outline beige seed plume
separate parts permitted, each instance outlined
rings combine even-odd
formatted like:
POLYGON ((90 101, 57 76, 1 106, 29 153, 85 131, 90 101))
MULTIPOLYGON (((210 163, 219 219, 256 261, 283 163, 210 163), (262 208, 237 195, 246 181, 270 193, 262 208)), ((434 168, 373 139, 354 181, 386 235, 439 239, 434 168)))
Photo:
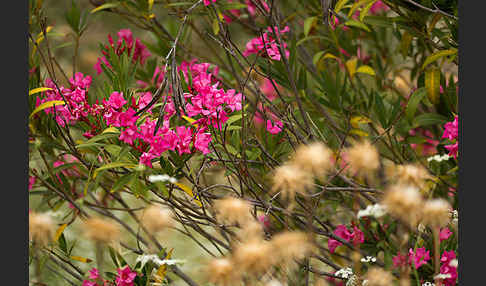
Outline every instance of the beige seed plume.
POLYGON ((350 165, 350 170, 358 175, 370 176, 378 169, 380 165, 379 154, 375 147, 366 141, 356 143, 350 148, 346 149, 346 158, 350 165))
POLYGON ((393 285, 394 278, 392 274, 390 272, 386 271, 381 268, 377 267, 371 267, 373 268, 369 269, 364 278, 364 279, 368 281, 366 285, 369 286, 388 286, 393 285))
POLYGON ((223 223, 230 224, 239 224, 241 225, 252 219, 251 213, 250 212, 251 208, 251 204, 244 200, 232 197, 228 197, 220 200, 217 200, 214 205, 217 220, 223 223))
POLYGON ((311 188, 313 184, 313 179, 310 173, 303 170, 295 165, 291 164, 285 164, 275 169, 272 180, 273 181, 272 192, 280 191, 283 199, 287 199, 293 201, 296 193, 304 194, 306 190, 311 188))
POLYGON ((109 243, 118 240, 120 235, 120 231, 117 225, 109 221, 103 219, 97 218, 89 218, 84 224, 84 233, 86 237, 96 242, 105 243, 109 243))
POLYGON ((172 212, 170 209, 158 206, 153 205, 146 208, 143 214, 141 219, 142 225, 146 228, 148 232, 152 233, 156 233, 164 230, 174 225, 174 221, 172 216, 172 212))
POLYGON ((305 258, 313 252, 314 246, 311 241, 309 236, 305 232, 291 231, 286 231, 281 233, 274 235, 270 242, 273 248, 273 253, 276 258, 275 258, 278 262, 287 266, 291 266, 295 260, 301 260, 305 258))
POLYGON ((40 245, 45 246, 53 239, 54 233, 54 224, 50 216, 44 214, 34 213, 34 212, 29 214, 29 238, 40 245))
POLYGON ((421 195, 417 189, 413 187, 407 186, 407 187, 396 185, 398 186, 394 186, 385 193, 382 204, 385 205, 389 213, 394 216, 400 219, 414 229, 421 217, 421 211, 424 203, 421 195))
POLYGON ((235 265, 237 265, 242 272, 256 275, 265 273, 273 264, 275 258, 274 253, 272 253, 273 248, 267 241, 261 240, 253 240, 251 241, 242 243, 236 246, 234 250, 233 259, 235 265))
POLYGON ((209 282, 213 283, 217 285, 226 286, 235 285, 240 278, 240 274, 239 272, 231 260, 227 258, 217 258, 212 260, 211 260, 207 266, 206 271, 208 278, 209 282))
POLYGON ((432 200, 428 200, 425 204, 423 208, 423 223, 432 227, 442 227, 446 226, 449 222, 450 216, 451 206, 446 200, 442 199, 434 199, 432 200))
POLYGON ((301 169, 314 175, 315 177, 322 178, 330 168, 332 166, 331 155, 332 154, 329 148, 326 147, 323 143, 319 142, 314 142, 308 145, 302 145, 298 147, 291 161, 291 164, 301 169))

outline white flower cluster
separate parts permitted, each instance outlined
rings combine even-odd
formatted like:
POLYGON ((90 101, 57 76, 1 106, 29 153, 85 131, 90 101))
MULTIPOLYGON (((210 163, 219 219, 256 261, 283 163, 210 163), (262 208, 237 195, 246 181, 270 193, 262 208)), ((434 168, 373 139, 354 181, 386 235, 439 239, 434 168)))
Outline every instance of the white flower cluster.
POLYGON ((444 279, 451 278, 451 274, 448 273, 444 274, 440 273, 442 274, 439 274, 435 276, 434 275, 434 279, 444 279))
POLYGON ((428 162, 435 161, 439 162, 444 161, 445 161, 449 160, 450 156, 446 154, 442 155, 442 156, 438 154, 428 158, 427 160, 428 162))
POLYGON ((346 283, 346 286, 357 286, 359 281, 358 276, 357 276, 353 274, 348 278, 348 279, 346 283))
POLYGON ((136 263, 141 262, 141 268, 149 261, 151 261, 159 266, 166 264, 167 265, 172 265, 185 262, 185 260, 171 259, 161 259, 156 255, 150 255, 145 254, 138 256, 136 260, 136 263))
POLYGON ((452 219, 452 223, 455 225, 457 225, 458 221, 458 212, 457 210, 453 210, 451 213, 452 219))
POLYGON ((376 257, 370 256, 366 256, 365 258, 361 258, 361 260, 359 261, 367 263, 373 262, 376 262, 377 258, 376 260, 376 257))
POLYGON ((378 218, 386 214, 386 207, 382 205, 378 204, 373 204, 375 205, 368 205, 365 210, 360 210, 357 215, 358 220, 359 219, 362 217, 368 216, 372 216, 376 218, 378 218))
POLYGON ((435 284, 431 282, 428 282, 428 281, 424 283, 423 282, 422 286, 435 286, 435 284))
POLYGON ((162 175, 150 175, 148 178, 149 181, 153 183, 156 182, 164 182, 168 181, 173 184, 177 182, 177 179, 169 176, 170 175, 164 174, 162 175))
POLYGON ((346 268, 342 268, 339 270, 335 272, 335 275, 339 277, 347 279, 348 278, 352 275, 353 275, 353 272, 351 268, 347 267, 346 268))

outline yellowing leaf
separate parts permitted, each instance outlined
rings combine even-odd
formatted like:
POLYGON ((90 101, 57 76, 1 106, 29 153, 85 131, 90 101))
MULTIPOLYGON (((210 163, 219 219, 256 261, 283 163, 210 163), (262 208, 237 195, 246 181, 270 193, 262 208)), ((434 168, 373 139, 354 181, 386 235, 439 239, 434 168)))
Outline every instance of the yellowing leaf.
POLYGON ((151 11, 154 3, 154 0, 148 0, 148 10, 151 11))
POLYGON ((374 76, 375 75, 375 71, 369 66, 367 65, 363 65, 359 67, 356 71, 356 73, 361 73, 370 74, 368 75, 374 76))
MULTIPOLYGON (((350 18, 358 8, 368 2, 373 2, 373 0, 362 0, 355 2, 352 6, 348 13, 348 18, 350 18)), ((361 13, 360 14, 361 16, 361 13)))
POLYGON ((323 57, 322 59, 326 59, 329 58, 337 60, 340 59, 334 55, 330 53, 326 53, 323 57))
POLYGON ((102 131, 102 135, 104 133, 120 133, 120 131, 115 127, 110 127, 106 128, 106 129, 102 131))
POLYGON ((353 58, 349 60, 346 62, 346 66, 349 72, 351 77, 353 77, 356 71, 357 63, 357 59, 358 58, 354 57, 353 58))
POLYGON ((218 35, 220 29, 219 24, 217 19, 214 19, 212 23, 213 34, 214 33, 216 35, 218 35))
MULTIPOLYGON (((44 36, 45 36, 43 32, 40 32, 37 37, 36 42, 38 44, 40 44, 44 38, 44 36)), ((53 26, 48 26, 46 29, 46 34, 48 33, 52 30, 53 26)))
POLYGON ((355 134, 361 137, 366 137, 370 135, 366 132, 359 129, 353 129, 350 132, 351 134, 355 134))
POLYGON ((184 115, 182 115, 182 118, 186 120, 187 121, 192 124, 193 123, 197 121, 192 118, 184 115))
POLYGON ((362 22, 363 20, 367 15, 372 6, 374 5, 377 0, 376 0, 369 2, 360 12, 360 21, 362 22))
POLYGON ((178 183, 178 182, 174 184, 176 185, 180 188, 194 200, 198 206, 202 207, 202 205, 198 198, 194 195, 191 189, 187 186, 181 183, 178 183))
POLYGON ((37 113, 45 109, 55 106, 65 105, 65 102, 61 100, 51 100, 53 101, 48 101, 43 103, 36 108, 34 110, 31 114, 30 117, 31 118, 37 113))
POLYGON ((334 10, 337 14, 340 11, 349 0, 339 0, 336 4, 334 8, 334 10))
POLYGON ((71 256, 69 257, 73 260, 79 261, 84 263, 88 263, 93 261, 91 259, 78 256, 71 256))
POLYGON ((434 62, 440 58, 443 57, 456 54, 457 53, 457 49, 453 48, 452 49, 446 50, 442 50, 434 53, 428 57, 427 58, 422 66, 422 70, 423 69, 428 65, 434 62))
POLYGON ((408 54, 408 53, 413 37, 411 34, 406 31, 405 31, 402 36, 402 39, 400 45, 400 51, 403 57, 405 58, 408 54))
POLYGON ((89 12, 92 14, 102 10, 116 7, 121 3, 115 2, 111 2, 113 3, 106 3, 95 8, 89 12))
POLYGON ((351 124, 354 128, 358 128, 359 126, 359 124, 364 124, 369 123, 372 121, 368 118, 363 116, 355 116, 350 120, 351 124))
POLYGON ((54 237, 54 242, 57 242, 64 230, 67 226, 67 224, 64 224, 60 226, 57 230, 54 237))
POLYGON ((440 72, 439 70, 435 68, 430 68, 432 69, 428 69, 425 73, 425 87, 427 91, 427 95, 429 99, 433 104, 437 104, 439 102, 440 80, 440 72))
MULTIPOLYGON (((166 264, 162 264, 157 271, 155 276, 158 283, 161 283, 165 277, 167 270, 167 266, 166 264)), ((172 249, 170 250, 169 250, 165 258, 163 259, 170 259, 173 251, 173 249, 172 249)))
POLYGON ((52 90, 52 88, 44 87, 38 87, 40 88, 36 88, 29 91, 29 96, 33 94, 40 93, 38 92, 43 92, 48 90, 52 90))

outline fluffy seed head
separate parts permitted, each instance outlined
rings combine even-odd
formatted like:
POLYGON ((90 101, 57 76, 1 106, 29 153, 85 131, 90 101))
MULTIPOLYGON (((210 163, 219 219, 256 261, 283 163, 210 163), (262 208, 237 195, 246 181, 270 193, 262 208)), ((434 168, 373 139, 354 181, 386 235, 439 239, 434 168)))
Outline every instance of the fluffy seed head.
POLYGON ((386 286, 393 285, 393 281, 394 279, 393 275, 389 272, 382 269, 383 268, 375 267, 371 267, 366 274, 364 279, 368 281, 366 285, 369 286, 386 286))
POLYGON ((173 225, 174 221, 172 217, 172 213, 170 209, 158 206, 153 205, 146 208, 144 212, 141 220, 144 227, 151 233, 156 233, 164 230, 173 225))
POLYGON ((365 142, 356 143, 350 148, 346 150, 346 158, 350 165, 351 171, 360 175, 364 175, 368 176, 372 174, 376 170, 379 168, 380 164, 379 158, 379 154, 375 147, 367 141, 363 141, 365 142))
POLYGON ((259 240, 263 239, 264 233, 263 227, 262 223, 259 222, 254 220, 251 220, 242 225, 242 228, 238 235, 239 237, 242 241, 259 240))
POLYGON ((284 199, 288 199, 293 202, 296 193, 305 193, 305 191, 311 187, 313 183, 313 179, 310 173, 306 172, 301 168, 293 164, 284 164, 276 169, 273 176, 273 183, 272 192, 281 191, 282 197, 284 199))
POLYGON ((98 218, 91 218, 86 221, 84 225, 84 229, 86 237, 96 242, 105 243, 109 243, 115 241, 119 238, 120 232, 118 226, 111 222, 98 218))
POLYGON ((308 256, 314 250, 314 246, 311 241, 309 236, 305 233, 295 231, 293 232, 286 231, 275 235, 270 241, 274 250, 273 251, 277 261, 284 264, 289 265, 295 261, 293 260, 300 260, 308 256))
POLYGON ((210 282, 219 285, 225 286, 234 284, 239 278, 239 272, 235 268, 231 260, 227 258, 218 258, 210 261, 207 267, 206 272, 208 274, 210 282))
POLYGON ((29 238, 39 244, 45 246, 52 240, 54 233, 54 224, 50 216, 45 214, 33 213, 29 213, 29 238))
POLYGON ((243 273, 258 274, 262 274, 266 272, 272 265, 274 261, 274 256, 272 252, 273 249, 269 243, 263 240, 253 240, 251 241, 242 243, 237 246, 234 251, 233 260, 236 266, 237 264, 239 268, 243 273))
POLYGON ((420 189, 424 189, 426 180, 430 178, 430 174, 428 172, 423 166, 414 164, 407 164, 405 165, 399 165, 392 169, 393 174, 397 179, 397 183, 405 185, 411 185, 416 187, 420 189))
POLYGON ((308 145, 301 145, 296 151, 292 159, 292 164, 302 169, 307 172, 311 173, 317 177, 322 178, 332 165, 331 158, 331 152, 323 143, 319 142, 315 142, 308 145))
POLYGON ((446 200, 442 199, 431 199, 433 200, 428 200, 425 204, 423 208, 423 222, 428 225, 432 227, 442 227, 446 226, 449 222, 449 215, 451 208, 450 204, 446 200))
POLYGON ((251 209, 251 204, 248 202, 238 198, 228 197, 215 202, 214 206, 216 213, 217 220, 223 223, 230 224, 238 224, 243 225, 248 221, 252 219, 250 211, 251 209))
POLYGON ((412 227, 416 226, 421 216, 421 211, 424 203, 421 195, 417 189, 412 187, 395 186, 386 192, 382 203, 386 206, 389 213, 407 223, 412 227))

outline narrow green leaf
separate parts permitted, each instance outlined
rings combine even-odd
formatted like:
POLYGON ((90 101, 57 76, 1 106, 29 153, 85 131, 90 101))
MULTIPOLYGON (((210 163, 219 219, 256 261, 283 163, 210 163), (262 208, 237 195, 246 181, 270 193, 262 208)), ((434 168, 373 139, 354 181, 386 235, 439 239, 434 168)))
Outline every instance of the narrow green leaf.
POLYGON ((456 54, 457 53, 457 49, 453 48, 452 49, 444 50, 439 51, 434 53, 428 57, 427 58, 422 66, 422 69, 425 69, 426 66, 430 64, 443 57, 456 54))

